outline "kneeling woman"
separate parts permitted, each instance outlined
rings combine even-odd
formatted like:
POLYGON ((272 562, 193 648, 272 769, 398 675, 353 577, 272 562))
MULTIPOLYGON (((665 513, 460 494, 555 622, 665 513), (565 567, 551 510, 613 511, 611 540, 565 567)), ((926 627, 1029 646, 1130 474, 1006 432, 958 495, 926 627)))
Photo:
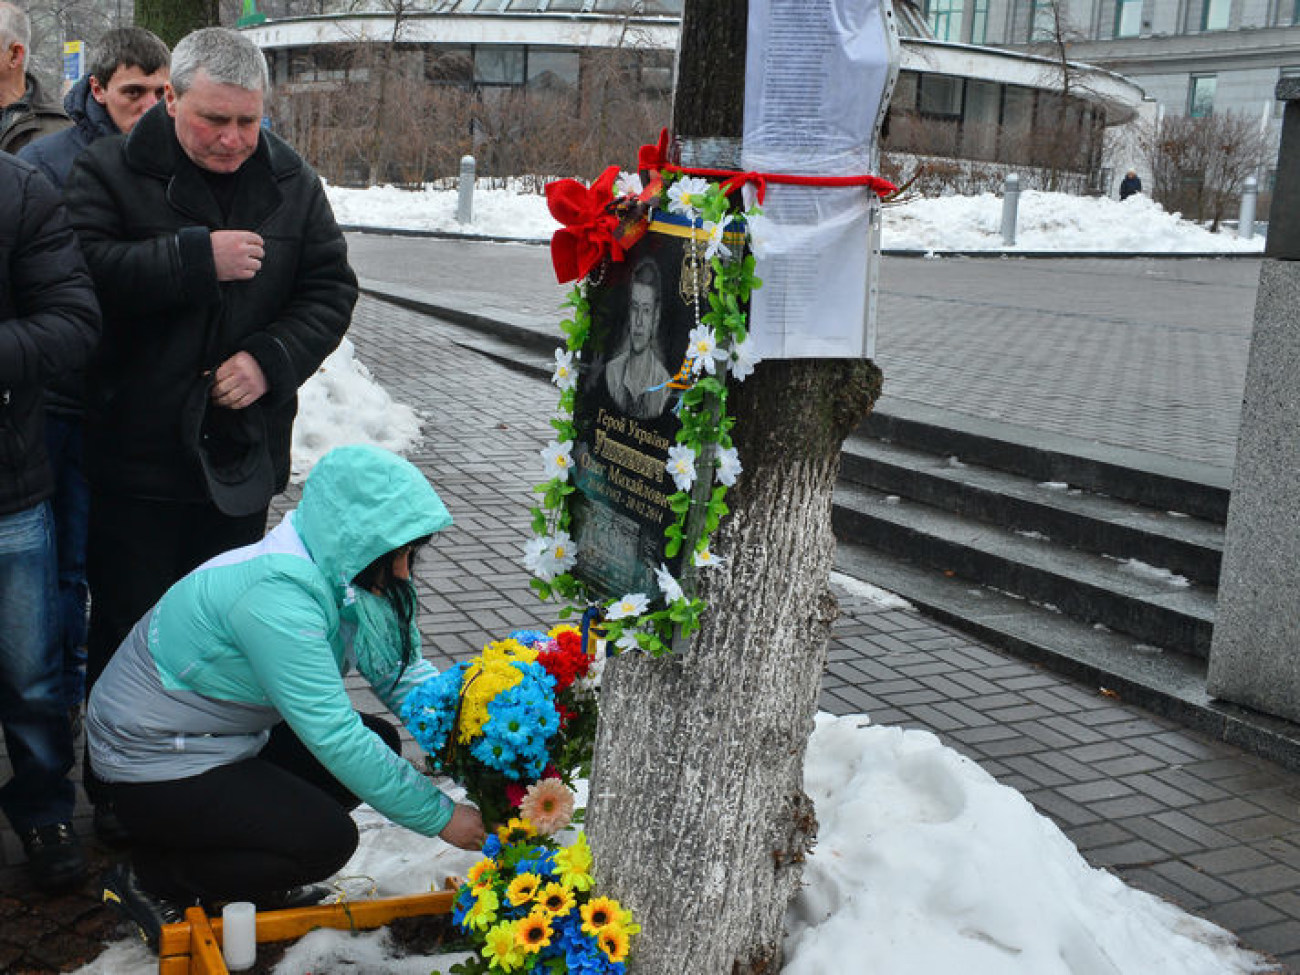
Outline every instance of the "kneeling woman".
POLYGON ((415 551, 452 519, 426 478, 409 462, 376 447, 336 448, 307 477, 300 505, 260 542, 216 557, 176 583, 130 633, 93 689, 86 721, 91 761, 133 843, 133 862, 112 868, 105 877, 104 898, 127 914, 151 943, 184 904, 239 899, 270 907, 294 888, 324 879, 349 860, 359 841, 349 810, 364 800, 394 822, 465 849, 477 849, 485 838, 482 820, 474 807, 456 805, 398 754, 399 738, 391 724, 355 712, 343 680, 354 665, 395 714, 408 692, 435 672, 420 655, 415 592, 409 573, 415 551))

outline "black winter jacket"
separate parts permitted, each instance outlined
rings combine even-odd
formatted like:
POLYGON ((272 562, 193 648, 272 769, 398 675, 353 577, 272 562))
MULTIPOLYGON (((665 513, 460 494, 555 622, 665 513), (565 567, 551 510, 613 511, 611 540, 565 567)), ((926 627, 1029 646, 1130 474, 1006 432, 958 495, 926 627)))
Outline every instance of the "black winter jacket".
MULTIPOLYGON (((99 139, 120 132, 107 111, 92 95, 88 75, 76 83, 65 96, 63 106, 73 124, 57 132, 37 138, 18 152, 19 158, 38 167, 55 186, 62 190, 74 162, 86 146, 99 139)), ((64 417, 80 417, 83 411, 85 379, 84 371, 78 371, 53 377, 46 389, 46 408, 50 413, 64 417)))
POLYGON ((256 358, 270 386, 262 401, 278 491, 287 483, 298 386, 310 378, 346 332, 357 296, 356 278, 347 261, 346 246, 316 173, 281 139, 263 131, 255 154, 241 167, 237 190, 227 219, 202 174, 182 151, 164 103, 146 113, 128 135, 101 139, 82 152, 65 186, 65 198, 103 305, 105 326, 100 351, 91 364, 86 419, 86 468, 93 488, 110 493, 145 498, 199 500, 207 496, 197 462, 183 446, 180 421, 186 394, 202 375, 241 349, 256 358), (249 281, 217 282, 209 232, 220 229, 249 229, 265 238, 265 256, 260 271, 249 281))
POLYGON ((99 308, 75 236, 66 219, 58 192, 32 167, 0 151, 0 516, 30 508, 52 494, 54 485, 44 446, 43 383, 52 375, 78 369, 90 355, 99 331, 99 308))

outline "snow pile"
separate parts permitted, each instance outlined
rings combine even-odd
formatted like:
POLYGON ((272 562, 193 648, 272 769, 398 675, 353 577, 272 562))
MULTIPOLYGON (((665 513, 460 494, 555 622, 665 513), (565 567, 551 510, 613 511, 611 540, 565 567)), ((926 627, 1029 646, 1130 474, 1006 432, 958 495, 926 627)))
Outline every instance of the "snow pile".
MULTIPOLYGON (((1263 252, 1263 237, 1239 241, 1231 232, 1212 234, 1199 226, 1167 212, 1147 196, 1141 194, 1121 203, 1110 198, 1091 198, 1027 190, 1020 196, 1015 247, 1004 249, 1001 236, 1001 198, 988 193, 970 197, 954 196, 918 200, 885 208, 882 245, 887 249, 938 251, 1075 251, 1150 252, 1263 252)), ((543 196, 508 190, 475 190, 472 224, 462 225, 455 220, 457 197, 455 190, 403 190, 388 186, 357 190, 326 186, 338 221, 345 225, 449 232, 524 239, 547 239, 559 225, 549 215, 543 196)))
MULTIPOLYGON (((1165 210, 1149 197, 1141 194, 1123 202, 1103 197, 1093 198, 1026 190, 1020 195, 1015 246, 1008 251, 1216 252, 1263 252, 1263 237, 1242 241, 1229 233, 1212 233, 1165 210)), ((1004 250, 1001 237, 1002 199, 991 192, 969 197, 957 196, 919 200, 886 209, 883 224, 883 248, 966 251, 1004 250)))
MULTIPOLYGON (((819 715, 806 759, 805 787, 815 802, 821 826, 819 842, 804 871, 805 887, 787 914, 786 975, 915 975, 926 972, 972 975, 1239 975, 1270 970, 1262 958, 1237 947, 1232 934, 1088 866, 1068 839, 1022 797, 927 732, 870 726, 867 717, 819 715)), ((393 825, 365 806, 355 813, 362 844, 335 882, 351 895, 414 893, 441 887, 447 875, 463 877, 476 857, 393 825)), ((275 972, 296 975, 304 971, 420 973, 446 968, 461 956, 392 959, 384 931, 361 934, 319 930, 292 947, 275 972)), ((136 940, 115 943, 80 975, 146 975, 157 962, 136 940)))
POLYGON ((506 189, 476 188, 473 196, 472 223, 468 225, 457 222, 458 193, 454 190, 423 189, 415 191, 385 185, 356 190, 325 185, 337 221, 344 225, 475 234, 483 236, 529 239, 549 239, 559 225, 550 215, 544 198, 538 194, 506 189))
POLYGON ((394 402, 390 394, 377 383, 365 365, 356 358, 354 344, 345 337, 339 346, 322 364, 320 370, 299 389, 299 412, 294 424, 291 457, 292 479, 301 482, 320 457, 334 447, 347 444, 371 443, 401 454, 420 441, 420 418, 414 409, 394 402))
POLYGON ((805 886, 787 917, 787 975, 858 971, 875 975, 914 975, 919 972, 956 972, 973 975, 1195 975, 1269 970, 1263 959, 1236 947, 1234 936, 1151 895, 1134 890, 1109 873, 1089 867, 1066 836, 1016 791, 1000 784, 976 764, 943 745, 929 732, 870 726, 863 716, 835 718, 821 713, 809 747, 804 786, 816 804, 822 833, 804 872, 805 886), (844 967, 847 947, 858 965, 844 967))

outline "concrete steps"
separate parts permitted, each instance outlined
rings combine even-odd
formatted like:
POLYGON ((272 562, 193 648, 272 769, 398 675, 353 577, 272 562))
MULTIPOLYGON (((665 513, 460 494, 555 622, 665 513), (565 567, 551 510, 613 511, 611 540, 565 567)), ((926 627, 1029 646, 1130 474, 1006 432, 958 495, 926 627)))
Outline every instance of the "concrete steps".
MULTIPOLYGON (((1128 467, 1095 445, 1034 442, 1017 431, 946 414, 942 418, 919 416, 914 404, 889 403, 846 443, 833 518, 845 562, 863 580, 890 588, 870 567, 873 554, 1016 601, 1018 616, 1058 616, 1073 623, 1083 644, 1088 633, 1110 632, 1142 652, 1173 652, 1203 663, 1209 652, 1223 539, 1223 522, 1186 513, 1187 506, 1203 513, 1226 512, 1227 488, 1195 481, 1160 458, 1143 457, 1144 467, 1128 467)), ((930 598, 916 591, 918 576, 897 574, 913 590, 899 594, 924 604, 930 598)), ((959 620, 959 608, 949 600, 948 609, 959 620)))

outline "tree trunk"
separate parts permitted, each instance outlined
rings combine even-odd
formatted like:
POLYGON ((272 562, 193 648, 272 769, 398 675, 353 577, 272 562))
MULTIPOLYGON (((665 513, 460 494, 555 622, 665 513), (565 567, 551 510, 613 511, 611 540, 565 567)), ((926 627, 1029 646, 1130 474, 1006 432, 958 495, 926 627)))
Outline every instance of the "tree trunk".
POLYGON ((154 31, 170 48, 186 35, 200 28, 219 25, 219 0, 135 0, 134 11, 134 25, 154 31))
MULTIPOLYGON (((785 910, 800 881, 802 862, 816 835, 816 814, 802 788, 803 765, 836 605, 827 582, 835 550, 829 515, 842 443, 881 392, 881 373, 869 360, 762 362, 751 377, 731 390, 732 436, 746 470, 727 498, 732 513, 722 521, 711 547, 727 561, 704 574, 704 595, 710 607, 686 654, 655 659, 629 653, 612 660, 605 674, 587 821, 601 889, 622 900, 644 928, 634 943, 629 971, 641 975, 753 975, 780 971, 785 910)), ((743 102, 745 0, 691 0, 685 8, 674 123, 690 154, 711 157, 737 155, 743 102)))

